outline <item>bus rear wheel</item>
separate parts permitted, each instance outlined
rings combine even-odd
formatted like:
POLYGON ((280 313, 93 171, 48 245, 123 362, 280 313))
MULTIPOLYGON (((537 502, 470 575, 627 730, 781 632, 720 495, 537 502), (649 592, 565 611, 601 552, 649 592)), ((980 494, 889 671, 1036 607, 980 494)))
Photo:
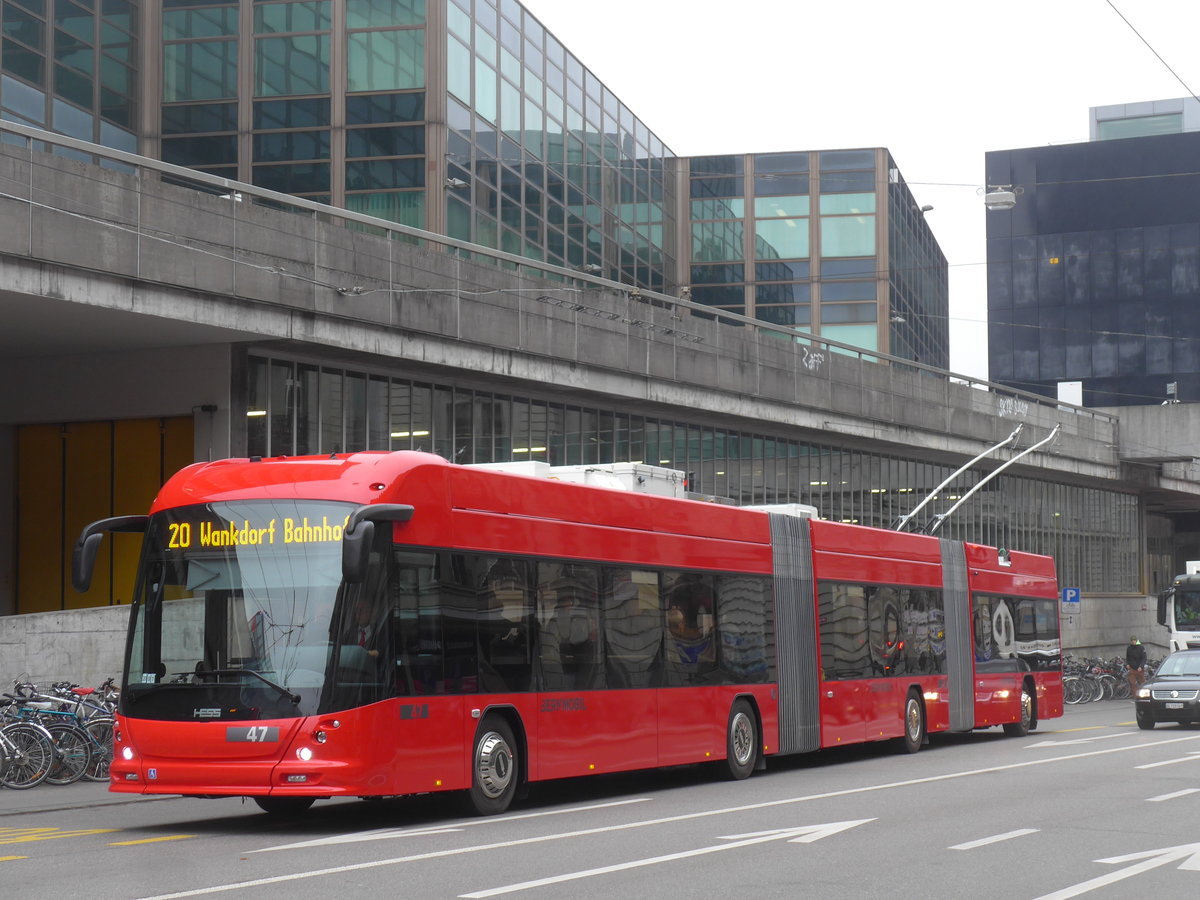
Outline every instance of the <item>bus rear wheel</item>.
POLYGON ((743 780, 751 774, 758 762, 758 731, 752 707, 745 699, 738 699, 732 705, 728 721, 726 759, 726 773, 731 780, 743 780))
POLYGON ((909 692, 905 703, 903 724, 904 732, 897 748, 908 753, 915 753, 920 750, 925 740, 925 723, 924 710, 919 697, 915 690, 909 692))
POLYGON ((518 785, 519 764, 514 736, 508 723, 500 716, 489 716, 482 722, 476 737, 472 759, 472 784, 469 790, 469 799, 475 811, 482 815, 492 815, 504 812, 510 805, 518 785))
POLYGON ((314 802, 316 798, 308 797, 257 796, 252 799, 264 812, 274 816, 289 816, 298 815, 308 810, 314 802))

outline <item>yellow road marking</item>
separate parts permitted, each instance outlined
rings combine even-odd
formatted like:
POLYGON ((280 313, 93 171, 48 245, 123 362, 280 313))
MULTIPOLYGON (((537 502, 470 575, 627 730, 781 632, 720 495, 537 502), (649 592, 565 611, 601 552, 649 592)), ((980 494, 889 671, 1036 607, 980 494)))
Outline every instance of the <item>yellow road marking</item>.
POLYGON ((65 830, 49 827, 42 828, 0 828, 0 844, 20 843, 91 835, 116 832, 120 829, 89 829, 65 830))
POLYGON ((109 846, 126 846, 176 840, 189 839, 198 836, 193 834, 183 834, 181 835, 175 835, 135 840, 119 842, 111 842, 109 846))
POLYGON ((29 858, 24 856, 4 856, 0 858, 0 862, 7 861, 19 860, 29 858))

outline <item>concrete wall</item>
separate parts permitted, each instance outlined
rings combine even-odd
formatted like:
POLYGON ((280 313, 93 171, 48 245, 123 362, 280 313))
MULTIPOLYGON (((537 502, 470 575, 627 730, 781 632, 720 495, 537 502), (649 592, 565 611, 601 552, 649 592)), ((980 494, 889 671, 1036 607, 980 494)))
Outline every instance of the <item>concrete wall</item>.
POLYGON ((56 681, 70 681, 87 686, 96 686, 109 676, 121 678, 122 657, 129 614, 129 606, 112 606, 89 609, 0 617, 0 690, 9 691, 15 679, 25 676, 37 683, 47 685, 56 681))
POLYGON ((1061 615, 1063 645, 1068 654, 1079 657, 1100 656, 1106 658, 1123 655, 1131 636, 1136 635, 1146 646, 1149 655, 1153 660, 1167 655, 1167 631, 1156 622, 1157 603, 1154 597, 1119 595, 1085 595, 1080 601, 1078 610, 1068 613, 1065 608, 1061 615))

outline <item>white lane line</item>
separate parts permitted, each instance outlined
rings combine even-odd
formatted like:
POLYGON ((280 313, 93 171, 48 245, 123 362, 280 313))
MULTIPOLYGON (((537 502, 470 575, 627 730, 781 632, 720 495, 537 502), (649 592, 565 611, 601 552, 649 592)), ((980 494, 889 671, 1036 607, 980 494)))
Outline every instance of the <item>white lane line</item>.
POLYGON ((951 850, 968 850, 995 843, 1031 834, 1037 833, 1039 829, 1028 828, 1026 829, 1020 829, 997 835, 955 845, 947 848, 951 850))
POLYGON ((1045 740, 1034 743, 1025 744, 1024 749, 1065 746, 1076 744, 1081 744, 1121 737, 1125 737, 1136 733, 1131 731, 1129 732, 1119 732, 1093 736, 1084 738, 1077 738, 1065 740, 1045 740))
POLYGON ((1154 763, 1141 765, 1134 768, 1138 769, 1150 769, 1163 766, 1186 762, 1190 762, 1200 760, 1200 751, 1193 751, 1190 756, 1171 759, 1154 763))
POLYGON ((200 896, 359 870, 485 851, 647 827, 734 813, 754 811, 798 803, 856 795, 990 774, 1150 748, 1163 745, 1200 740, 1200 734, 1182 737, 1081 752, 947 774, 840 790, 720 809, 540 836, 504 842, 435 851, 420 854, 263 878, 249 881, 225 884, 144 898, 140 900, 176 900, 180 898, 200 896))
POLYGON ((1191 789, 1186 789, 1154 797, 1147 798, 1147 802, 1160 802, 1177 798, 1195 793, 1200 792, 1200 788, 1195 788, 1191 789))
POLYGON ((646 802, 653 798, 643 797, 574 807, 468 820, 435 827, 400 829, 380 829, 346 834, 247 851, 247 853, 263 853, 284 850, 301 849, 327 845, 442 834, 461 831, 467 828, 491 825, 504 825, 518 820, 538 818, 576 812, 582 812, 646 802))

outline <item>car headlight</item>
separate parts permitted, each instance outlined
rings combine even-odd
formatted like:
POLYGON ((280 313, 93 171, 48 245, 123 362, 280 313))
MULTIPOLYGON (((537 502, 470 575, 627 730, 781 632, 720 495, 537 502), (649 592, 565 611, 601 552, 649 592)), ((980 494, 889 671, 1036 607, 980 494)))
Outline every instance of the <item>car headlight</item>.
POLYGON ((1138 699, 1149 699, 1151 695, 1150 689, 1146 687, 1139 687, 1137 694, 1138 699))

